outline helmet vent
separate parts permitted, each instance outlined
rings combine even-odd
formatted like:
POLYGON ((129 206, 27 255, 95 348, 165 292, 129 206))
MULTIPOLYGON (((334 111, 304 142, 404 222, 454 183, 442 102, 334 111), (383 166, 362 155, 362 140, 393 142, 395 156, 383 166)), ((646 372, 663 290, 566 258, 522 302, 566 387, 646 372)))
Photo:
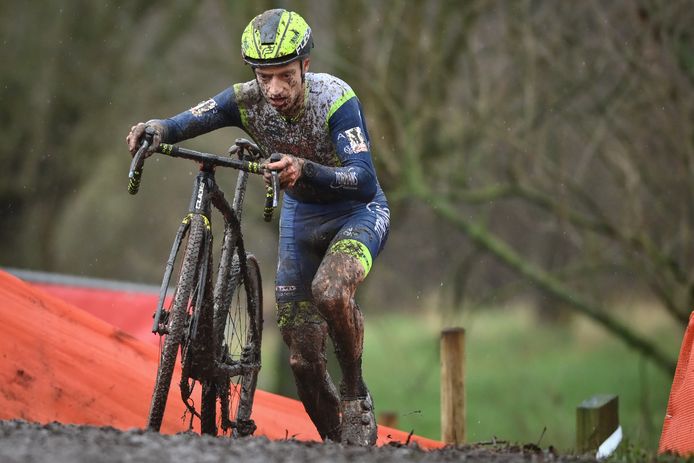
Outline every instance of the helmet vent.
POLYGON ((278 30, 280 20, 284 10, 280 9, 275 9, 266 12, 257 18, 256 26, 260 33, 261 44, 263 45, 274 44, 278 30))

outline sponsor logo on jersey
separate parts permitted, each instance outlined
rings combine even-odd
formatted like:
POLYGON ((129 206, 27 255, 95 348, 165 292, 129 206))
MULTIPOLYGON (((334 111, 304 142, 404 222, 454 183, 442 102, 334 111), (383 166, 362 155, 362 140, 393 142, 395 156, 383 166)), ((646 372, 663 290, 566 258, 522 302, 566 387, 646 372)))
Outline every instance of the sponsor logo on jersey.
POLYGON ((356 231, 355 231, 353 227, 350 227, 340 232, 340 236, 343 236, 347 238, 353 238, 358 236, 360 234, 356 231))
POLYGON ((366 208, 370 212, 376 216, 374 228, 379 237, 382 242, 388 230, 390 221, 390 215, 389 208, 381 206, 378 202, 372 202, 367 204, 366 208))
POLYGON ((285 293, 292 292, 296 291, 296 286, 292 285, 288 285, 284 286, 283 285, 279 285, 275 287, 277 292, 285 293))
POLYGON ((349 145, 345 146, 344 150, 346 154, 354 154, 362 152, 366 152, 369 150, 367 141, 360 127, 354 127, 338 135, 338 140, 343 136, 347 138, 349 145))
POLYGON ((206 112, 215 109, 217 105, 214 99, 210 99, 201 102, 189 110, 195 117, 200 117, 206 112))
POLYGON ((346 170, 335 170, 335 179, 331 185, 331 188, 338 189, 358 189, 358 179, 357 174, 353 168, 349 168, 346 170))
POLYGON ((275 288, 275 293, 276 297, 292 297, 296 294, 297 288, 295 285, 277 285, 275 288))

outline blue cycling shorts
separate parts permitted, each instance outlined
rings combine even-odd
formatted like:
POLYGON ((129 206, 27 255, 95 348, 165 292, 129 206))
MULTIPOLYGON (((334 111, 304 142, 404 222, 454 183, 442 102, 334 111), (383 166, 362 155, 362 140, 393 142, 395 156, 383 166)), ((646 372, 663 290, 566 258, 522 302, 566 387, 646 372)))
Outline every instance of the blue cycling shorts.
POLYGON ((371 202, 345 201, 335 203, 321 204, 298 202, 289 195, 284 195, 280 222, 279 257, 276 280, 276 299, 278 304, 289 302, 311 301, 311 284, 318 268, 326 253, 344 253, 352 255, 360 261, 368 274, 373 260, 384 247, 390 227, 390 214, 385 195, 380 190, 371 202))

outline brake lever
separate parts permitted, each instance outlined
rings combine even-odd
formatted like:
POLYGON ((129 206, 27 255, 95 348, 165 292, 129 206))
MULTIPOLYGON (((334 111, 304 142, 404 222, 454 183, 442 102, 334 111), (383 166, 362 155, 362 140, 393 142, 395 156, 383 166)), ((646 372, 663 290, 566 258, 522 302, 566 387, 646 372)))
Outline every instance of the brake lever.
POLYGON ((251 155, 253 159, 257 159, 262 157, 262 152, 258 146, 252 142, 244 138, 236 138, 234 146, 238 146, 242 151, 245 150, 251 155))
MULTIPOLYGON (((279 171, 271 171, 272 184, 273 192, 273 204, 272 202, 273 207, 278 207, 278 200, 280 188, 279 175, 279 171)), ((273 153, 270 157, 270 162, 276 162, 281 160, 281 154, 277 153, 273 153)))
MULTIPOLYGON (((279 178, 279 173, 276 171, 270 171, 271 175, 271 186, 268 186, 266 190, 266 201, 264 211, 264 219, 267 223, 271 221, 274 210, 278 205, 279 191, 280 187, 279 178)), ((272 162, 278 162, 281 158, 281 154, 275 153, 270 156, 269 161, 272 162)))

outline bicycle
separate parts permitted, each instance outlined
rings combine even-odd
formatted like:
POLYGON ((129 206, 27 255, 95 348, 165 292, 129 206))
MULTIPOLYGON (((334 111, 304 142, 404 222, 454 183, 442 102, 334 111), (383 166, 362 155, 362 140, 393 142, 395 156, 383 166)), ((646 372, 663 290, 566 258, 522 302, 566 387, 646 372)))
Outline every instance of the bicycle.
MULTIPOLYGON (((198 162, 201 168, 194 180, 189 210, 178 229, 166 266, 151 332, 160 335, 160 358, 146 428, 158 432, 161 426, 176 360, 180 349, 181 378, 180 385, 182 399, 190 413, 190 429, 196 416, 199 420, 202 434, 218 435, 217 411, 221 433, 236 436, 252 435, 257 427, 250 417, 261 361, 262 325, 263 321, 261 276, 257 258, 246 252, 241 231, 241 216, 248 174, 262 174, 266 171, 259 161, 267 156, 255 145, 246 139, 238 139, 229 151, 230 156, 236 154, 238 159, 200 152, 164 143, 156 149, 157 153, 198 162), (212 206, 222 214, 224 221, 224 235, 216 281, 212 287, 212 239, 211 218, 212 206), (215 180, 215 167, 229 167, 239 170, 233 202, 229 204, 215 180), (202 385, 200 412, 190 397, 197 382, 202 385), (178 258, 178 278, 171 279, 178 258), (182 260, 178 254, 185 240, 182 260)), ((148 131, 130 166, 128 188, 130 194, 138 193, 144 165, 145 155, 151 143, 152 132, 148 131)), ((267 187, 264 214, 265 221, 270 221, 278 200, 279 183, 276 171, 272 173, 272 183, 267 187)), ((270 161, 279 159, 279 155, 272 155, 270 161)))

